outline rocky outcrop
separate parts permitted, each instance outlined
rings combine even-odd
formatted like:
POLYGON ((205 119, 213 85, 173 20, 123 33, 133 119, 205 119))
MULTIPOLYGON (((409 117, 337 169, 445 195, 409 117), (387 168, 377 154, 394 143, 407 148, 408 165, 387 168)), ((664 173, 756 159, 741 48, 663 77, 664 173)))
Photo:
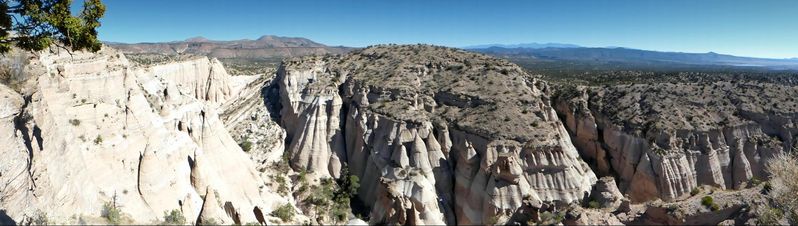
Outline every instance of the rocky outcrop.
POLYGON ((281 105, 281 123, 286 129, 289 155, 293 169, 313 171, 319 177, 339 177, 342 168, 347 167, 350 173, 359 177, 361 185, 358 195, 371 209, 370 223, 395 222, 410 224, 477 224, 499 219, 506 219, 526 203, 538 206, 545 202, 564 204, 580 200, 588 195, 596 177, 579 157, 565 129, 558 119, 548 99, 548 87, 541 81, 525 74, 520 68, 504 61, 477 54, 440 47, 420 46, 384 46, 372 47, 339 57, 307 57, 285 61, 277 72, 281 105))
POLYGON ((595 201, 602 208, 609 208, 615 210, 619 208, 624 200, 624 196, 618 189, 615 181, 613 177, 601 177, 595 185, 592 193, 591 194, 591 200, 595 201))
POLYGON ((606 87, 580 87, 569 94, 561 95, 557 100, 557 109, 581 154, 602 175, 615 174, 618 178, 621 191, 629 195, 632 201, 639 202, 659 198, 671 200, 689 193, 694 188, 701 185, 709 185, 724 188, 738 188, 752 178, 768 178, 764 166, 771 157, 794 148, 796 141, 796 101, 790 97, 798 94, 796 87, 749 81, 745 82, 717 82, 709 84, 677 83, 622 85, 606 87))
POLYGON ((0 152, 4 157, 0 166, 0 208, 18 223, 34 217, 43 210, 51 222, 73 224, 78 222, 105 223, 100 216, 104 203, 111 203, 121 210, 123 217, 132 223, 160 223, 163 212, 176 209, 182 212, 188 223, 195 223, 201 214, 204 219, 213 219, 218 223, 230 224, 236 217, 243 222, 258 222, 253 209, 270 212, 276 203, 286 202, 284 198, 265 188, 253 164, 228 133, 217 114, 217 107, 230 97, 229 77, 217 61, 204 58, 143 68, 132 67, 123 55, 106 47, 98 54, 54 52, 42 52, 25 67, 25 72, 35 79, 34 92, 20 95, 0 86, 0 152), (235 210, 236 216, 224 214, 223 208, 235 210))
POLYGON ((767 204, 767 200, 761 193, 761 186, 753 188, 729 191, 713 191, 709 189, 702 190, 695 195, 675 202, 667 202, 656 201, 647 204, 647 208, 641 216, 628 224, 644 224, 648 225, 655 224, 680 225, 717 225, 723 222, 729 223, 730 221, 733 225, 750 224, 754 224, 757 220, 758 213, 754 213, 759 209, 763 209, 767 204), (703 200, 708 198, 712 200, 707 203, 703 200))
POLYGON ((278 125, 279 115, 274 109, 279 102, 275 87, 274 75, 235 76, 231 78, 234 85, 231 85, 235 94, 231 99, 220 107, 223 111, 220 116, 231 135, 241 145, 247 147, 250 158, 254 161, 261 172, 272 173, 266 169, 273 166, 275 162, 283 161, 282 156, 284 150, 285 130, 278 125))
MULTIPOLYGON (((170 91, 178 91, 183 95, 191 96, 199 100, 203 100, 217 104, 224 103, 232 94, 229 80, 229 76, 220 62, 215 59, 210 59, 203 57, 198 57, 191 60, 158 65, 153 66, 149 69, 151 73, 161 79, 169 81, 176 86, 177 90, 170 91)), ((164 96, 168 96, 170 90, 165 90, 164 96)))

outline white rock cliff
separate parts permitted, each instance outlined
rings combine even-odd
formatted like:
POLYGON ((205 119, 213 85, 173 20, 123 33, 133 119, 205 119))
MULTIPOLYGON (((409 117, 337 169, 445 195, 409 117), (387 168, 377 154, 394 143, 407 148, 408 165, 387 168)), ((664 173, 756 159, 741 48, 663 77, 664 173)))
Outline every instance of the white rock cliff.
POLYGON ((0 208, 18 223, 29 222, 40 212, 44 212, 52 223, 105 223, 101 217, 104 203, 110 203, 120 209, 126 223, 160 223, 164 212, 179 209, 190 223, 212 220, 223 224, 256 222, 277 205, 287 200, 264 188, 254 165, 231 137, 217 115, 217 108, 232 95, 228 75, 218 61, 202 58, 144 68, 132 66, 123 55, 107 47, 96 54, 78 52, 70 54, 54 51, 41 53, 26 66, 25 73, 37 80, 32 92, 23 96, 0 85, 0 152, 4 159, 0 167, 0 208))

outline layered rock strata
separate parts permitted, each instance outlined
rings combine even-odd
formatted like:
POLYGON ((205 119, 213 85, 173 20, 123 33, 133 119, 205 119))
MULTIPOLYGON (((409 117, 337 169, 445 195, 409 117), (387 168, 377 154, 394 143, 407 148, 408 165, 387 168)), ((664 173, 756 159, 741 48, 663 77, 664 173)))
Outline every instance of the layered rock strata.
POLYGON ((158 223, 165 211, 179 210, 189 223, 214 221, 223 224, 257 222, 285 199, 264 188, 253 164, 228 133, 217 114, 217 108, 232 95, 227 74, 218 61, 202 58, 144 68, 131 67, 125 56, 105 47, 98 54, 56 52, 44 52, 31 59, 24 72, 35 81, 30 93, 18 94, 0 85, 0 155, 4 156, 0 169, 0 209, 17 223, 23 224, 44 214, 51 223, 107 223, 102 218, 104 202, 121 210, 123 223, 158 223))
POLYGON ((597 177, 579 157, 567 133, 550 104, 545 83, 525 74, 520 68, 505 61, 462 51, 440 47, 418 45, 414 46, 380 46, 368 48, 339 57, 317 56, 286 60, 277 72, 281 105, 281 123, 286 129, 292 168, 313 172, 321 177, 339 177, 343 167, 360 178, 359 199, 366 200, 371 210, 370 223, 395 222, 406 224, 477 224, 508 218, 526 202, 539 206, 542 202, 569 203, 587 197, 597 177))
POLYGON ((768 159, 778 154, 787 152, 796 147, 798 103, 793 97, 798 95, 798 87, 751 81, 735 82, 717 82, 709 84, 677 83, 622 85, 606 87, 580 87, 569 94, 560 95, 557 100, 557 108, 575 144, 584 158, 594 166, 598 174, 618 176, 620 189, 635 202, 639 202, 659 198, 670 200, 689 194, 692 189, 701 185, 708 185, 724 188, 739 188, 749 180, 768 178, 765 169, 768 159))

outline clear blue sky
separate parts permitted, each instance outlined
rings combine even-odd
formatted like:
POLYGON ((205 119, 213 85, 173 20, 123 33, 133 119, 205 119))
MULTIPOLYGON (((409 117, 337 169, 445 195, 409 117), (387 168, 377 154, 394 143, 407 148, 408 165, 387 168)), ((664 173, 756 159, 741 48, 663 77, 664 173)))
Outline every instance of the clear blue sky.
POLYGON ((616 46, 654 50, 692 52, 714 52, 746 56, 779 58, 798 57, 798 0, 634 0, 612 1, 607 0, 495 1, 433 1, 404 0, 400 1, 365 1, 345 0, 315 1, 287 0, 283 1, 185 0, 104 0, 108 10, 99 31, 101 40, 121 42, 148 42, 181 40, 196 36, 202 36, 213 40, 253 39, 266 34, 306 38, 329 45, 362 46, 381 43, 425 43, 457 47, 480 44, 508 44, 538 42, 557 42, 599 47, 616 46))

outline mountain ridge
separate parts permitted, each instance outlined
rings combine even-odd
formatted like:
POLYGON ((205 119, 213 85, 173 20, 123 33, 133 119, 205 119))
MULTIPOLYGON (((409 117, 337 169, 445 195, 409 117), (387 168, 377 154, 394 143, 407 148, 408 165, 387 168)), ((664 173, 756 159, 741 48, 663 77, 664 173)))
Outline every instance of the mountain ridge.
POLYGON ((509 48, 547 48, 551 47, 562 48, 579 48, 583 46, 573 44, 561 43, 554 43, 550 42, 546 43, 541 43, 534 42, 530 43, 506 44, 487 44, 477 45, 463 46, 462 49, 477 49, 494 47, 509 48))
POLYGON ((351 50, 352 48, 340 46, 328 46, 311 40, 306 38, 296 37, 286 37, 270 35, 264 35, 255 40, 246 39, 236 40, 213 40, 199 36, 186 39, 181 41, 159 42, 126 43, 112 42, 104 42, 105 44, 117 49, 126 54, 149 54, 172 55, 188 54, 201 55, 222 59, 230 59, 234 58, 243 59, 280 59, 288 57, 301 56, 315 54, 338 54, 345 53, 351 50))
POLYGON ((616 48, 598 47, 558 48, 514 48, 490 47, 489 48, 473 49, 468 50, 506 58, 517 58, 534 59, 542 61, 571 61, 598 62, 614 64, 634 64, 675 65, 699 65, 722 66, 745 67, 756 67, 780 70, 798 70, 798 61, 791 59, 780 59, 749 57, 715 53, 716 52, 700 53, 670 52, 645 50, 620 47, 616 48))

